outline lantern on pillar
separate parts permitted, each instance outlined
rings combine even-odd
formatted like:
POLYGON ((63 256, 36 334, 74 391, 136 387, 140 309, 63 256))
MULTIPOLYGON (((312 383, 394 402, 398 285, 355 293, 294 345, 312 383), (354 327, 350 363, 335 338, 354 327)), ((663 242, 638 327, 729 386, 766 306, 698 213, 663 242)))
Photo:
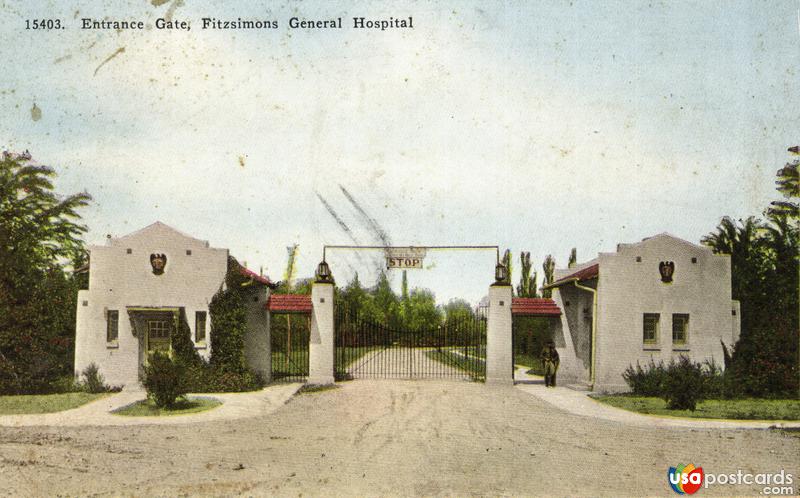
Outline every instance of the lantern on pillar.
POLYGON ((505 265, 498 263, 495 268, 495 276, 496 284, 503 284, 507 283, 508 275, 508 271, 505 265))
POLYGON ((329 283, 332 281, 331 272, 328 264, 327 264, 325 260, 319 263, 316 274, 316 283, 329 283))

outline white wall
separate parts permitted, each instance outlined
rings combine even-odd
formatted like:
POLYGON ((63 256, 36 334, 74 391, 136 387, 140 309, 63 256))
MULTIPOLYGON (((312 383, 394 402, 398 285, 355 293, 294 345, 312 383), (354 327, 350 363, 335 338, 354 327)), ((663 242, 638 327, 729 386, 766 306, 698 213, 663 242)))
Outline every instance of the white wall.
POLYGON ((622 375, 627 366, 639 362, 645 365, 650 359, 667 362, 683 353, 698 362, 713 359, 719 366, 723 366, 722 340, 729 346, 733 344, 735 331, 738 327, 738 314, 732 318, 730 258, 713 254, 710 249, 663 234, 636 244, 620 245, 616 253, 604 253, 599 256, 600 272, 598 284, 597 357, 595 391, 628 390, 622 375), (658 345, 643 345, 643 313, 660 313, 660 328, 658 345), (686 345, 672 345, 672 314, 690 314, 688 338, 686 345), (675 269, 672 284, 666 284, 661 281, 659 265, 660 261, 674 261, 675 269), (692 264, 693 256, 698 261, 692 264))
POLYGON ((259 285, 254 287, 247 297, 247 321, 248 329, 244 339, 245 356, 249 367, 254 371, 260 374, 265 381, 269 382, 271 378, 271 354, 270 331, 270 315, 265 306, 269 296, 269 289, 265 286, 259 285))
POLYGON ((552 297, 557 306, 562 310, 562 315, 557 319, 550 322, 554 343, 559 355, 560 364, 557 374, 557 384, 563 386, 570 384, 581 384, 588 383, 590 379, 590 373, 588 360, 585 356, 585 351, 579 349, 583 343, 591 340, 590 330, 572 329, 569 324, 575 321, 569 314, 576 314, 581 307, 572 295, 577 292, 585 293, 585 291, 578 291, 570 284, 562 287, 553 288, 552 297), (566 301, 570 301, 570 306, 566 306, 566 301))
POLYGON ((486 364, 486 384, 503 385, 513 385, 513 343, 512 306, 513 288, 509 285, 492 284, 489 289, 489 305, 487 325, 486 364))
MULTIPOLYGON (((90 264, 89 289, 79 292, 77 314, 75 364, 76 376, 91 362, 97 363, 108 384, 115 385, 133 384, 138 382, 139 364, 139 339, 134 337, 127 307, 183 307, 194 339, 195 335, 195 311, 207 311, 211 299, 223 283, 227 267, 228 250, 209 247, 207 242, 190 237, 160 223, 156 223, 130 235, 109 240, 107 246, 90 246, 90 264), (117 344, 106 343, 106 314, 108 310, 119 310, 119 331, 117 344), (154 275, 150 262, 151 253, 166 253, 167 263, 163 275, 154 275)), ((208 340, 205 345, 198 345, 198 353, 208 358, 211 344, 208 340)), ((210 340, 210 316, 206 317, 206 337, 210 340)))

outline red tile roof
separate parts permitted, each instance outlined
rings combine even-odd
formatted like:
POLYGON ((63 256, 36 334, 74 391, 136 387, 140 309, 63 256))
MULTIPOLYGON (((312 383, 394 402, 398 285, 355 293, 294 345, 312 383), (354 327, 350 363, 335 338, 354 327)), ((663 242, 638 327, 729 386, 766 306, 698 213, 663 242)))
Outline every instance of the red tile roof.
POLYGON ((590 266, 564 277, 554 282, 546 287, 554 287, 572 281, 578 281, 578 282, 597 278, 599 273, 599 264, 595 264, 590 266))
POLYGON ((286 294, 271 294, 265 307, 271 312, 282 313, 312 313, 312 301, 310 295, 286 294))
POLYGON ((518 298, 512 298, 512 315, 552 317, 557 317, 561 315, 561 311, 553 300, 546 298, 518 298))
POLYGON ((266 276, 260 275, 240 265, 239 270, 240 274, 248 278, 251 278, 255 281, 273 288, 275 284, 266 276))

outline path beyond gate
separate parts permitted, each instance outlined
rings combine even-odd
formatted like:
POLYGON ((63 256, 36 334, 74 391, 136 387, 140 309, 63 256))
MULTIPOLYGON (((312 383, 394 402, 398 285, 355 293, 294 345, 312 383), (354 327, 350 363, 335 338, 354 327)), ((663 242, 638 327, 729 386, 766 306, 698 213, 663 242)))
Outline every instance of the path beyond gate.
POLYGON ((335 308, 334 367, 337 380, 366 378, 409 379, 434 378, 444 378, 470 380, 484 380, 486 375, 486 339, 488 306, 478 307, 470 316, 455 320, 448 320, 440 324, 433 324, 417 329, 394 329, 384 324, 374 323, 341 305, 335 308))

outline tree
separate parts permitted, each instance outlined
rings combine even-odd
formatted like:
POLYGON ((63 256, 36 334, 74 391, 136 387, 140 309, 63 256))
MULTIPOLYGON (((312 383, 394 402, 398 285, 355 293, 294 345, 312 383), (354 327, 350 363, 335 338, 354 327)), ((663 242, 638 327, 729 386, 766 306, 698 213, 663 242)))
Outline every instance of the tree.
POLYGON ((531 273, 532 265, 530 256, 530 252, 523 252, 520 253, 521 267, 521 272, 520 283, 517 289, 517 295, 520 297, 534 297, 536 292, 535 287, 535 283, 531 277, 531 273))
POLYGON ((800 247, 797 221, 797 160, 778 171, 777 189, 786 200, 773 202, 766 212, 765 222, 752 216, 737 222, 729 217, 724 217, 715 231, 702 238, 701 242, 711 247, 715 253, 729 254, 731 258, 732 288, 733 298, 741 302, 741 334, 730 359, 729 371, 744 394, 757 396, 797 394, 798 385, 798 305, 799 274, 798 257, 800 247))
POLYGON ((391 328, 402 328, 403 325, 399 300, 393 290, 385 272, 381 272, 377 282, 373 293, 374 299, 374 310, 379 312, 378 317, 381 319, 377 322, 387 325, 391 328))
POLYGON ((504 283, 510 285, 512 278, 512 257, 510 249, 506 249, 503 255, 502 263, 505 267, 507 271, 506 276, 504 283))
POLYGON ((30 155, 4 152, 0 161, 0 280, 0 393, 46 392, 51 382, 59 376, 72 374, 76 299, 78 287, 85 277, 75 277, 69 270, 85 262, 83 235, 87 229, 80 221, 79 209, 89 204, 91 197, 85 193, 63 196, 56 195, 52 181, 56 174, 52 168, 34 163, 30 155))
POLYGON ((339 293, 338 297, 347 310, 355 315, 358 315, 367 297, 367 292, 361 285, 357 271, 351 280, 343 290, 339 293))
MULTIPOLYGON (((543 283, 545 287, 554 282, 553 278, 555 267, 555 260, 552 256, 548 254, 545 258, 543 263, 544 281, 543 283)), ((551 289, 545 289, 543 292, 543 297, 547 298, 551 297, 552 293, 551 289)))
POLYGON ((538 289, 538 272, 534 271, 533 274, 531 278, 530 289, 529 293, 530 291, 529 297, 536 298, 540 297, 539 296, 538 289))
POLYGON ((287 293, 291 292, 296 274, 296 261, 299 250, 299 244, 294 244, 291 246, 287 246, 287 265, 284 272, 283 278, 283 282, 286 288, 287 293))
MULTIPOLYGON (((782 168, 777 171, 777 179, 776 181, 777 189, 783 196, 785 200, 779 201, 773 201, 769 209, 769 213, 775 215, 783 215, 796 220, 800 215, 800 207, 795 199, 800 198, 800 173, 797 168, 800 168, 800 158, 788 163, 782 168)), ((793 147, 788 150, 797 155, 797 147, 793 147)))
POLYGON ((229 256, 225 287, 216 293, 209 304, 209 312, 211 316, 211 334, 212 340, 211 365, 222 371, 237 374, 244 374, 247 370, 247 365, 244 353, 244 339, 247 332, 247 318, 246 297, 242 287, 243 276, 236 270, 239 264, 234 258, 229 256))
POLYGON ((405 329, 422 331, 428 329, 439 326, 442 322, 442 312, 436 305, 434 293, 427 289, 414 289, 409 296, 405 320, 403 324, 405 329))
POLYGON ((475 315, 471 306, 465 299, 452 299, 442 307, 445 317, 446 322, 451 323, 457 323, 473 319, 475 315))
POLYGON ((568 262, 568 268, 571 268, 575 266, 577 262, 577 254, 576 249, 574 246, 571 250, 568 262))

